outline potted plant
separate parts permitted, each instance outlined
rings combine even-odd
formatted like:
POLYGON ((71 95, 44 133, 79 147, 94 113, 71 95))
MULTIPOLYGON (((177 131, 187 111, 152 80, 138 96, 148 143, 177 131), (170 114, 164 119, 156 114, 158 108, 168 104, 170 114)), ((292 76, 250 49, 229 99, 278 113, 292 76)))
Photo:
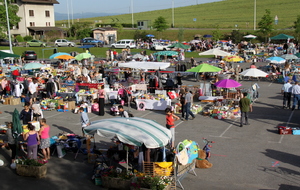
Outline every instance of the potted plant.
POLYGON ((171 182, 172 180, 170 177, 166 176, 152 175, 154 176, 148 175, 146 175, 142 173, 137 173, 135 178, 132 180, 131 187, 132 190, 144 190, 148 189, 155 190, 169 190, 171 186, 171 182))
POLYGON ((101 175, 102 185, 107 188, 122 189, 126 190, 130 189, 131 181, 134 176, 132 172, 130 171, 126 171, 119 168, 114 168, 112 166, 110 170, 105 172, 101 175))
POLYGON ((23 176, 28 176, 32 177, 41 178, 45 177, 47 172, 47 167, 46 162, 42 161, 44 160, 25 159, 18 159, 14 162, 16 163, 16 171, 18 175, 23 176))

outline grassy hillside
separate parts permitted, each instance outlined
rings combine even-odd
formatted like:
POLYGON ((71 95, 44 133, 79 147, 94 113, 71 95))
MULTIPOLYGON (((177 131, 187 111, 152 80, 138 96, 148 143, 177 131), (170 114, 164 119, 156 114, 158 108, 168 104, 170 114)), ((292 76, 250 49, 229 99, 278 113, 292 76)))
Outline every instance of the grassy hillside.
MULTIPOLYGON (((194 28, 214 28, 217 26, 230 29, 235 28, 235 24, 241 29, 253 29, 254 15, 254 0, 224 0, 224 1, 202 4, 184 7, 175 8, 175 27, 194 28), (196 21, 192 21, 195 17, 196 21)), ((290 28, 295 20, 299 12, 300 1, 294 0, 256 0, 257 6, 257 24, 265 13, 265 9, 270 9, 273 19, 277 15, 279 19, 278 25, 275 25, 275 29, 279 29, 290 28)), ((172 19, 172 9, 164 9, 166 10, 161 10, 137 13, 134 13, 134 23, 138 20, 152 20, 152 22, 159 16, 164 16, 171 27, 172 19)), ((80 22, 87 21, 94 23, 95 20, 100 20, 104 23, 113 23, 112 18, 117 18, 120 23, 131 23, 131 14, 123 14, 125 15, 120 15, 101 17, 97 17, 84 19, 80 19, 80 22)), ((68 21, 56 21, 57 26, 61 26, 62 23, 66 23, 68 21)))

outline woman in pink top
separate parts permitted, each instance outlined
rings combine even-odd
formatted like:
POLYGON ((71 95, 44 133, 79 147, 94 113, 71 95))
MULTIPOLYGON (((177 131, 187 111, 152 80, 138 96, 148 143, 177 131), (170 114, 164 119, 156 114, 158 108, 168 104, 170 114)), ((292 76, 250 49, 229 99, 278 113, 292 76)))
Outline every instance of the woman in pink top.
POLYGON ((1 82, 1 91, 2 89, 1 94, 1 99, 3 99, 3 96, 6 95, 6 88, 8 81, 7 83, 7 78, 5 77, 4 76, 1 82))
POLYGON ((43 117, 40 121, 41 128, 40 129, 39 134, 41 138, 40 149, 41 147, 44 156, 44 160, 47 161, 49 158, 50 160, 50 138, 49 134, 50 130, 50 126, 46 124, 46 119, 44 118, 43 117))
POLYGON ((99 114, 100 116, 104 116, 105 112, 104 111, 105 100, 104 102, 105 96, 105 94, 104 85, 102 85, 99 90, 98 92, 98 96, 99 100, 98 98, 99 108, 99 114))
POLYGON ((256 68, 255 63, 256 62, 253 62, 250 67, 251 68, 256 68))

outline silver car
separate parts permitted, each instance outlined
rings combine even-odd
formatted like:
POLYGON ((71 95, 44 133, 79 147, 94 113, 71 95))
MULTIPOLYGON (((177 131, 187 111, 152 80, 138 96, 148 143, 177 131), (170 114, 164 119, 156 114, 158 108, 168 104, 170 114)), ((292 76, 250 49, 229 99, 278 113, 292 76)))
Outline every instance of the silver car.
POLYGON ((75 45, 75 43, 67 40, 65 39, 57 39, 55 42, 55 46, 58 47, 65 46, 74 47, 75 45))

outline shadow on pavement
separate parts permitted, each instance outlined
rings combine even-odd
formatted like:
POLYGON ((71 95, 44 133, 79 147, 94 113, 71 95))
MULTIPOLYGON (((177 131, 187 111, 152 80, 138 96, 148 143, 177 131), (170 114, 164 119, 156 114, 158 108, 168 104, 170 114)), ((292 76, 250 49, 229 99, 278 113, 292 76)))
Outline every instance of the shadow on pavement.
POLYGON ((293 165, 297 167, 300 167, 300 161, 299 163, 300 157, 300 156, 284 152, 276 150, 270 149, 266 149, 265 152, 261 152, 266 155, 266 156, 281 162, 286 163, 293 165))

